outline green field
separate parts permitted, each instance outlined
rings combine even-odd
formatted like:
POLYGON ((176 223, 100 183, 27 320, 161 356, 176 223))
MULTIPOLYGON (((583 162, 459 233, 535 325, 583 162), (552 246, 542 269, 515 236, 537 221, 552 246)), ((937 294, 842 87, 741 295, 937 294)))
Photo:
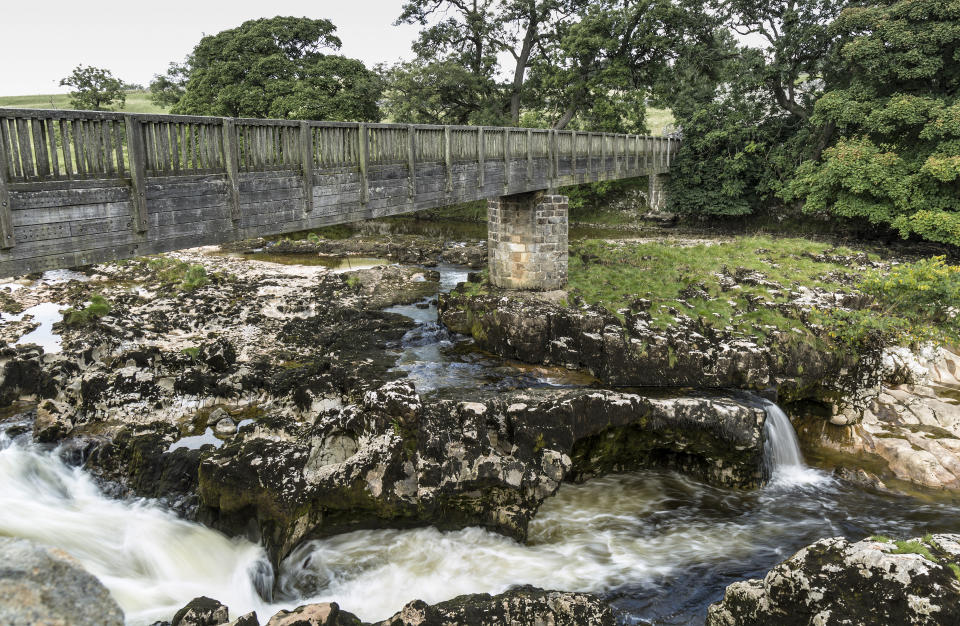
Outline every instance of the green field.
POLYGON ((661 109, 648 107, 646 111, 646 118, 647 126, 653 136, 664 135, 663 130, 665 126, 672 126, 675 121, 670 109, 661 109))
MULTIPOLYGON (((0 108, 56 109, 69 109, 73 108, 70 104, 68 94, 48 94, 46 95, 7 96, 0 96, 0 108)), ((126 97, 126 102, 122 111, 132 113, 167 113, 166 109, 155 105, 150 101, 148 91, 128 91, 126 97)))

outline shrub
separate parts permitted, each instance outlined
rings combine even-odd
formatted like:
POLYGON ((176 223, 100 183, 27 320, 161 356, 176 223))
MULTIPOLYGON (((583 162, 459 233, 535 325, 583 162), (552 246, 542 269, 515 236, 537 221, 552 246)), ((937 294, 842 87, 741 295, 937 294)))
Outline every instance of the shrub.
POLYGON ((110 312, 111 308, 110 302, 103 296, 99 294, 93 294, 90 303, 82 309, 77 309, 71 308, 64 312, 64 320, 67 325, 74 326, 84 325, 104 316, 110 312))
POLYGON ((876 298, 886 311, 909 315, 937 324, 943 324, 955 318, 960 307, 960 266, 948 265, 942 255, 896 266, 887 272, 874 272, 862 282, 861 289, 876 298))
POLYGON ((184 291, 191 291, 209 283, 209 279, 203 266, 198 264, 194 264, 189 266, 185 272, 183 279, 180 285, 180 289, 184 291))

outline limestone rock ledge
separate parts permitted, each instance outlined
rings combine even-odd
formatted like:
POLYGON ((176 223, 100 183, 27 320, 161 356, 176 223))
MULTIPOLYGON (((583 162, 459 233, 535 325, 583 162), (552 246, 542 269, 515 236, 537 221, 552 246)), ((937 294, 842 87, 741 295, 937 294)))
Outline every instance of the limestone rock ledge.
POLYGON ((491 289, 489 293, 472 293, 469 286, 462 285, 439 299, 440 320, 452 330, 472 336, 480 346, 505 358, 532 363, 551 364, 587 371, 610 386, 767 389, 775 386, 786 401, 813 398, 830 402, 849 403, 857 390, 874 382, 860 380, 875 373, 855 368, 852 355, 824 352, 783 332, 772 332, 764 345, 726 330, 703 326, 690 317, 677 313, 675 324, 664 331, 652 325, 646 301, 638 300, 634 310, 622 310, 623 320, 599 307, 565 307, 526 293, 491 289))
POLYGON ((409 381, 395 381, 367 393, 362 403, 322 413, 313 424, 293 429, 246 429, 224 447, 202 453, 198 473, 202 520, 231 534, 246 533, 253 519, 273 561, 279 561, 300 541, 364 528, 432 525, 445 530, 478 525, 523 541, 529 523, 544 499, 554 494, 563 480, 580 480, 605 473, 651 467, 677 469, 714 484, 731 487, 753 487, 763 482, 762 460, 764 411, 723 397, 650 398, 634 394, 592 390, 541 390, 476 398, 472 402, 441 400, 424 403, 409 381))
POLYGON ((841 538, 822 539, 804 548, 771 570, 762 580, 753 579, 728 585, 722 601, 711 605, 707 619, 707 626, 744 626, 776 624, 784 626, 848 624, 853 625, 884 624, 936 625, 960 623, 960 534, 940 534, 904 542, 894 542, 888 539, 869 539, 853 543, 841 538))

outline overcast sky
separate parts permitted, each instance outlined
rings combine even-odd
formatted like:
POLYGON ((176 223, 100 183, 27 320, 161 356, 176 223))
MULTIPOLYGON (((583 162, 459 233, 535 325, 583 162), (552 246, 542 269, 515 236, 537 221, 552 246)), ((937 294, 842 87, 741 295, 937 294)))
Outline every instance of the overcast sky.
POLYGON ((337 35, 344 41, 340 54, 362 60, 369 66, 411 57, 410 45, 418 29, 412 25, 392 26, 401 9, 402 0, 231 0, 216 2, 204 0, 7 0, 0 13, 0 96, 67 92, 57 84, 78 64, 108 68, 121 80, 147 85, 154 74, 163 73, 170 61, 181 61, 193 48, 204 34, 213 34, 254 18, 287 15, 330 19, 337 27, 337 35))

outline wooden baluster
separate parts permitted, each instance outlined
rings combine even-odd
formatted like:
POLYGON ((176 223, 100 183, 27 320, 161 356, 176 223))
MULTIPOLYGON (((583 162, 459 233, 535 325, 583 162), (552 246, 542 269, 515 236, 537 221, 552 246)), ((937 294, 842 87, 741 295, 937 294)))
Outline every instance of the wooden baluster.
MULTIPOLYGON (((15 247, 15 240, 13 226, 10 195, 9 190, 10 170, 9 165, 10 161, 6 146, 7 142, 5 138, 6 132, 0 135, 0 249, 9 249, 15 247)), ((4 122, 1 118, 0 123, 4 122)))
POLYGON ((485 146, 484 127, 480 126, 477 131, 477 161, 478 165, 477 182, 478 189, 482 193, 485 181, 485 146))
POLYGON ((144 152, 143 133, 140 122, 131 115, 124 115, 129 163, 131 186, 132 190, 131 195, 133 212, 132 219, 136 233, 146 233, 148 226, 147 206, 145 194, 146 172, 146 156, 144 152))
POLYGON ((358 125, 358 160, 360 179, 360 203, 366 205, 369 198, 368 177, 368 128, 363 122, 358 125))
POLYGON ((312 129, 309 123, 301 120, 299 130, 300 155, 301 169, 303 180, 304 208, 304 214, 311 214, 314 208, 313 191, 313 170, 314 172, 312 129))
POLYGON ((239 198, 239 153, 235 121, 231 118, 224 118, 222 130, 224 161, 230 206, 230 213, 232 221, 236 227, 241 218, 239 198))
POLYGON ((413 199, 416 194, 416 127, 411 123, 407 128, 407 156, 408 178, 408 198, 413 199))

